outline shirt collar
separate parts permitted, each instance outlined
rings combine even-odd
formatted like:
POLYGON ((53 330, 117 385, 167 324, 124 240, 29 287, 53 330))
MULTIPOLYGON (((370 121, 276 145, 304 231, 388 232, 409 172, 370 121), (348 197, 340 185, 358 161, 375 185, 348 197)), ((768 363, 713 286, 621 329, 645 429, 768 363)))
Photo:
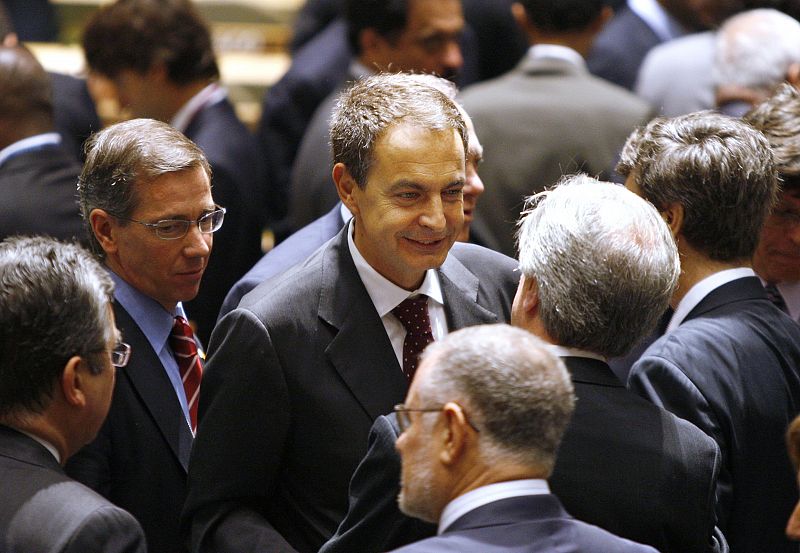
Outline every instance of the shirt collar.
POLYGON ((360 253, 353 240, 354 220, 351 219, 347 230, 348 246, 357 271, 380 317, 384 316, 389 313, 404 300, 413 295, 423 294, 444 306, 444 300, 438 275, 434 269, 427 270, 423 281, 419 288, 413 291, 408 291, 396 285, 377 272, 365 259, 360 253))
POLYGON ((495 483, 480 487, 470 491, 456 498, 447 504, 440 517, 437 534, 441 534, 457 520, 469 512, 487 504, 504 499, 523 496, 549 494, 550 490, 547 481, 542 479, 522 479, 495 483))
POLYGON ((534 59, 556 59, 565 61, 584 69, 586 65, 584 58, 578 52, 571 48, 562 45, 548 44, 535 44, 529 48, 528 53, 529 58, 534 59))
POLYGON ((61 464, 61 457, 56 447, 50 442, 36 435, 22 429, 18 428, 13 428, 16 430, 32 439, 44 447, 49 453, 53 455, 58 464, 61 464))
POLYGON ((688 30, 667 12, 660 4, 657 0, 627 0, 628 7, 646 23, 661 40, 665 42, 687 34, 688 30))
POLYGON ((44 146, 57 145, 61 143, 61 136, 56 132, 49 132, 28 137, 13 143, 0 151, 0 165, 13 156, 29 150, 40 148, 44 146))
POLYGON ((181 316, 186 317, 182 304, 178 302, 174 313, 170 313, 155 300, 139 291, 110 269, 109 273, 115 284, 114 297, 128 313, 148 340, 150 345, 156 353, 160 352, 165 345, 173 327, 175 316, 181 316))
POLYGON ((727 283, 737 279, 756 276, 754 272, 751 268, 741 267, 720 271, 709 276, 696 283, 681 300, 675 310, 666 330, 667 333, 673 330, 682 323, 691 311, 710 293, 714 290, 727 283))
POLYGON ((585 350, 557 345, 548 344, 547 349, 553 354, 559 357, 578 357, 594 359, 605 362, 608 360, 603 356, 599 354, 585 350))
POLYGON ((185 132, 189 125, 196 115, 200 111, 207 107, 223 101, 227 95, 227 91, 216 82, 213 82, 201 90, 180 108, 173 118, 170 125, 181 132, 185 132))

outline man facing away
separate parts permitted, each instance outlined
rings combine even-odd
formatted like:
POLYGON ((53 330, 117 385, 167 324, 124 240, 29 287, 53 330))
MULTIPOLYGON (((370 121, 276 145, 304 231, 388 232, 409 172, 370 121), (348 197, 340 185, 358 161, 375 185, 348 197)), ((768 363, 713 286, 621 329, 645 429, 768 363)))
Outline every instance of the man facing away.
POLYGON ((579 552, 654 552, 655 549, 625 540, 569 516, 546 483, 553 468, 558 446, 574 407, 573 388, 566 367, 542 342, 526 331, 505 325, 485 325, 459 330, 427 348, 404 403, 395 407, 401 432, 396 445, 402 457, 401 490, 398 499, 400 509, 408 515, 439 524, 438 535, 396 550, 400 552, 527 553, 566 550, 579 552))
POLYGON ((794 472, 786 455, 783 438, 786 427, 800 409, 800 326, 772 304, 750 264, 765 220, 777 197, 778 186, 772 152, 765 136, 744 122, 711 112, 700 112, 670 119, 658 118, 629 137, 618 168, 628 187, 652 203, 660 211, 676 239, 682 263, 679 284, 670 302, 674 312, 664 335, 651 345, 631 369, 628 388, 698 426, 716 441, 723 455, 717 494, 718 522, 734 553, 796 551, 784 535, 785 519, 798 499, 794 472))
POLYGON ((172 126, 154 120, 136 119, 109 127, 91 138, 79 184, 80 204, 90 239, 116 285, 114 310, 117 324, 137 353, 128 370, 117 379, 110 413, 97 438, 70 461, 68 473, 131 512, 143 526, 152 551, 171 553, 184 549, 178 536, 178 520, 186 493, 186 474, 196 421, 198 388, 203 369, 182 302, 196 297, 211 251, 214 233, 222 224, 225 211, 215 203, 211 193, 209 164, 200 149, 172 126))
POLYGON ((130 346, 120 341, 111 306, 113 282, 99 264, 82 248, 43 237, 15 237, 0 243, 0 432, 0 551, 19 553, 145 553, 146 547, 143 530, 132 516, 93 491, 67 477, 62 467, 68 458, 94 438, 108 411, 114 386, 116 367, 124 367, 130 356, 130 346))
POLYGON ((458 107, 441 92, 401 73, 364 78, 341 95, 330 130, 334 153, 333 179, 342 202, 354 216, 341 232, 300 265, 254 289, 236 309, 221 319, 211 339, 209 362, 201 396, 200 429, 193 449, 185 521, 195 551, 253 550, 263 543, 275 551, 316 552, 335 530, 347 509, 347 483, 364 450, 372 421, 404 398, 420 346, 463 326, 508 320, 515 281, 514 261, 477 245, 454 243, 463 226, 463 193, 468 134, 458 107))

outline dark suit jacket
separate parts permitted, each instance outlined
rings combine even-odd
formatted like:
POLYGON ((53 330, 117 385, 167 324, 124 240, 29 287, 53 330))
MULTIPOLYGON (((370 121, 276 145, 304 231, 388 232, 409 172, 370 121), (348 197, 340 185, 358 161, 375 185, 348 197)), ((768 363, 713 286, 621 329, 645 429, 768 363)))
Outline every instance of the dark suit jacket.
POLYGON ((617 11, 611 21, 605 26, 597 37, 587 58, 587 62, 590 72, 597 76, 633 91, 640 66, 647 52, 662 41, 648 25, 626 5, 617 11))
POLYGON ((146 549, 145 537, 140 526, 132 516, 89 489, 67 477, 51 453, 33 439, 6 426, 0 426, 0 472, 2 479, 0 490, 0 551, 7 553, 144 553, 146 549))
MULTIPOLYGON (((694 426, 630 393, 615 377, 605 363, 587 358, 567 357, 563 359, 570 371, 577 399, 575 412, 563 439, 550 483, 552 489, 573 516, 631 540, 652 545, 663 553, 714 552, 714 490, 720 459, 715 443, 694 426)), ((399 489, 400 459, 393 446, 399 431, 393 415, 377 419, 370 433, 368 453, 354 473, 350 486, 350 509, 335 535, 319 553, 377 553, 432 534, 436 528, 402 515, 396 505, 399 489)))
POLYGON ((254 139, 236 116, 230 103, 226 100, 205 108, 196 115, 184 133, 204 151, 212 168, 212 193, 215 201, 227 209, 223 226, 214 236, 214 247, 202 281, 198 297, 185 304, 188 312, 197 324, 197 333, 203 343, 207 343, 226 294, 233 284, 255 264, 262 254, 260 246, 263 217, 263 164, 254 139))
POLYGON ((786 521, 798 499, 796 476, 785 450, 784 431, 800 408, 800 326, 770 303, 758 278, 748 277, 729 282, 713 291, 692 310, 681 325, 655 342, 632 368, 628 385, 632 390, 699 426, 719 444, 723 459, 718 492, 718 519, 734 553, 797 551, 797 545, 789 542, 783 534, 786 521))
POLYGON ((341 214, 341 204, 337 202, 334 208, 330 210, 327 214, 304 227, 279 244, 262 257, 229 291, 224 301, 219 315, 220 319, 229 312, 235 309, 244 295, 266 280, 284 272, 293 266, 305 260, 316 250, 340 231, 344 224, 341 214))
POLYGON ((144 335, 120 303, 114 303, 116 324, 125 339, 133 348, 130 363, 118 372, 110 412, 96 439, 70 459, 67 465, 68 474, 92 488, 135 516, 145 530, 150 551, 154 553, 173 553, 185 550, 178 531, 179 516, 186 494, 186 477, 192 437, 178 399, 163 366, 144 335))
POLYGON ((550 553, 556 551, 568 551, 572 553, 657 553, 655 549, 617 537, 599 528, 572 518, 564 509, 555 495, 548 494, 509 498, 484 505, 465 514, 450 525, 441 535, 398 549, 395 553, 445 553, 449 552, 470 553, 550 553))
POLYGON ((65 241, 85 236, 77 200, 77 181, 81 168, 78 162, 65 150, 56 144, 45 148, 21 153, 12 157, 0 166, 0 189, 4 198, 0 205, 0 240, 13 234, 46 234, 65 241))
MULTIPOLYGON (((304 263, 261 285, 243 299, 238 309, 223 317, 213 333, 200 401, 200 423, 190 466, 190 491, 185 511, 186 530, 192 529, 193 551, 253 551, 258 550, 315 552, 334 531, 347 510, 347 485, 354 469, 366 451, 367 435, 374 419, 404 398, 408 387, 384 327, 358 275, 348 250, 346 228, 304 263)), ((477 246, 456 243, 439 272, 448 326, 452 330, 477 324, 507 321, 518 278, 513 260, 477 246)))
POLYGON ((68 75, 50 72, 50 76, 52 88, 54 126, 62 137, 62 145, 75 156, 75 160, 83 160, 83 144, 88 137, 102 128, 94 103, 89 93, 85 79, 81 79, 68 75))

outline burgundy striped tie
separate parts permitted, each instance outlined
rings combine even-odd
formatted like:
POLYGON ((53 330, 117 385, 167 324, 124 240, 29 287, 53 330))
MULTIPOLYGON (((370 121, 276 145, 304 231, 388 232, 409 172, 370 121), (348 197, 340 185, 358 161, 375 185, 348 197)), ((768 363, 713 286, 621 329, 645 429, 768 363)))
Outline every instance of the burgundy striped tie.
POLYGON ((391 311, 407 331, 403 347, 403 372, 410 383, 416 370, 419 356, 426 346, 433 341, 432 331, 427 306, 428 297, 423 295, 407 298, 391 311))
POLYGON ((187 401, 191 423, 192 432, 196 432, 197 422, 197 412, 199 391, 202 375, 202 364, 198 352, 192 329, 184 317, 177 316, 169 338, 169 342, 178 365, 187 401))

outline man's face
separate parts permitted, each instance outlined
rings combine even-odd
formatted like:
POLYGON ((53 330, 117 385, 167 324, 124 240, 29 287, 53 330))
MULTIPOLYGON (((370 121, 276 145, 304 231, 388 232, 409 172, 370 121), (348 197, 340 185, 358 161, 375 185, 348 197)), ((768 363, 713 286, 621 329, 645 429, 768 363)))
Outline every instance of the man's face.
POLYGON ((466 181, 463 190, 463 200, 464 224, 461 231, 458 235, 457 240, 465 242, 469 240, 470 232, 470 225, 474 217, 474 211, 477 204, 478 198, 485 190, 484 185, 478 173, 478 167, 483 158, 483 148, 475 132, 474 126, 470 118, 462 110, 462 115, 467 125, 469 133, 469 145, 466 162, 466 181))
POLYGON ((398 123, 388 129, 375 143, 373 150, 374 162, 367 176, 367 184, 363 189, 354 184, 347 206, 355 216, 355 243, 360 252, 371 266, 390 281, 408 290, 413 290, 421 284, 426 270, 441 266, 463 225, 463 189, 465 181, 465 159, 462 140, 455 130, 431 131, 410 124, 398 123))
MULTIPOLYGON (((106 248, 106 262, 111 269, 139 291, 156 300, 169 311, 173 311, 177 302, 191 300, 197 295, 203 273, 207 265, 212 246, 212 234, 202 234, 196 224, 192 224, 183 239, 165 240, 158 238, 153 230, 138 223, 122 221, 109 217, 112 239, 106 248)), ((169 219, 195 220, 215 209, 208 177, 201 167, 163 174, 150 183, 136 183, 137 206, 129 218, 148 223, 169 219)))
POLYGON ((390 71, 412 71, 436 74, 452 80, 463 65, 463 59, 459 42, 464 23, 460 0, 409 0, 407 22, 406 26, 397 39, 386 44, 386 51, 382 57, 391 61, 390 71))
POLYGON ((129 69, 121 70, 115 77, 109 77, 95 73, 91 74, 93 80, 100 83, 105 90, 111 93, 118 104, 121 118, 151 118, 167 122, 172 116, 165 108, 165 103, 159 92, 165 84, 157 80, 159 76, 156 71, 142 73, 129 69))
POLYGON ((111 403, 115 380, 116 369, 111 362, 111 353, 115 347, 120 334, 116 328, 113 309, 110 302, 107 306, 107 314, 112 330, 106 343, 106 349, 102 352, 98 352, 97 356, 89 361, 93 367, 103 369, 97 375, 87 371, 84 390, 87 395, 87 420, 81 426, 85 433, 81 440, 81 446, 94 440, 107 415, 111 403))
MULTIPOLYGON (((436 522, 447 503, 447 498, 437 472, 436 451, 434 444, 434 431, 441 417, 441 412, 410 412, 411 425, 397 438, 396 447, 401 456, 402 463, 400 488, 398 503, 400 510, 407 515, 431 522, 436 522)), ((432 368, 430 359, 424 359, 417 371, 405 401, 406 407, 410 409, 429 408, 434 406, 424 404, 418 396, 415 384, 425 378, 432 368)))
POLYGON ((762 278, 773 284, 796 281, 800 280, 800 188, 784 191, 778 204, 766 221, 762 229, 759 243, 753 258, 754 269, 762 278))

